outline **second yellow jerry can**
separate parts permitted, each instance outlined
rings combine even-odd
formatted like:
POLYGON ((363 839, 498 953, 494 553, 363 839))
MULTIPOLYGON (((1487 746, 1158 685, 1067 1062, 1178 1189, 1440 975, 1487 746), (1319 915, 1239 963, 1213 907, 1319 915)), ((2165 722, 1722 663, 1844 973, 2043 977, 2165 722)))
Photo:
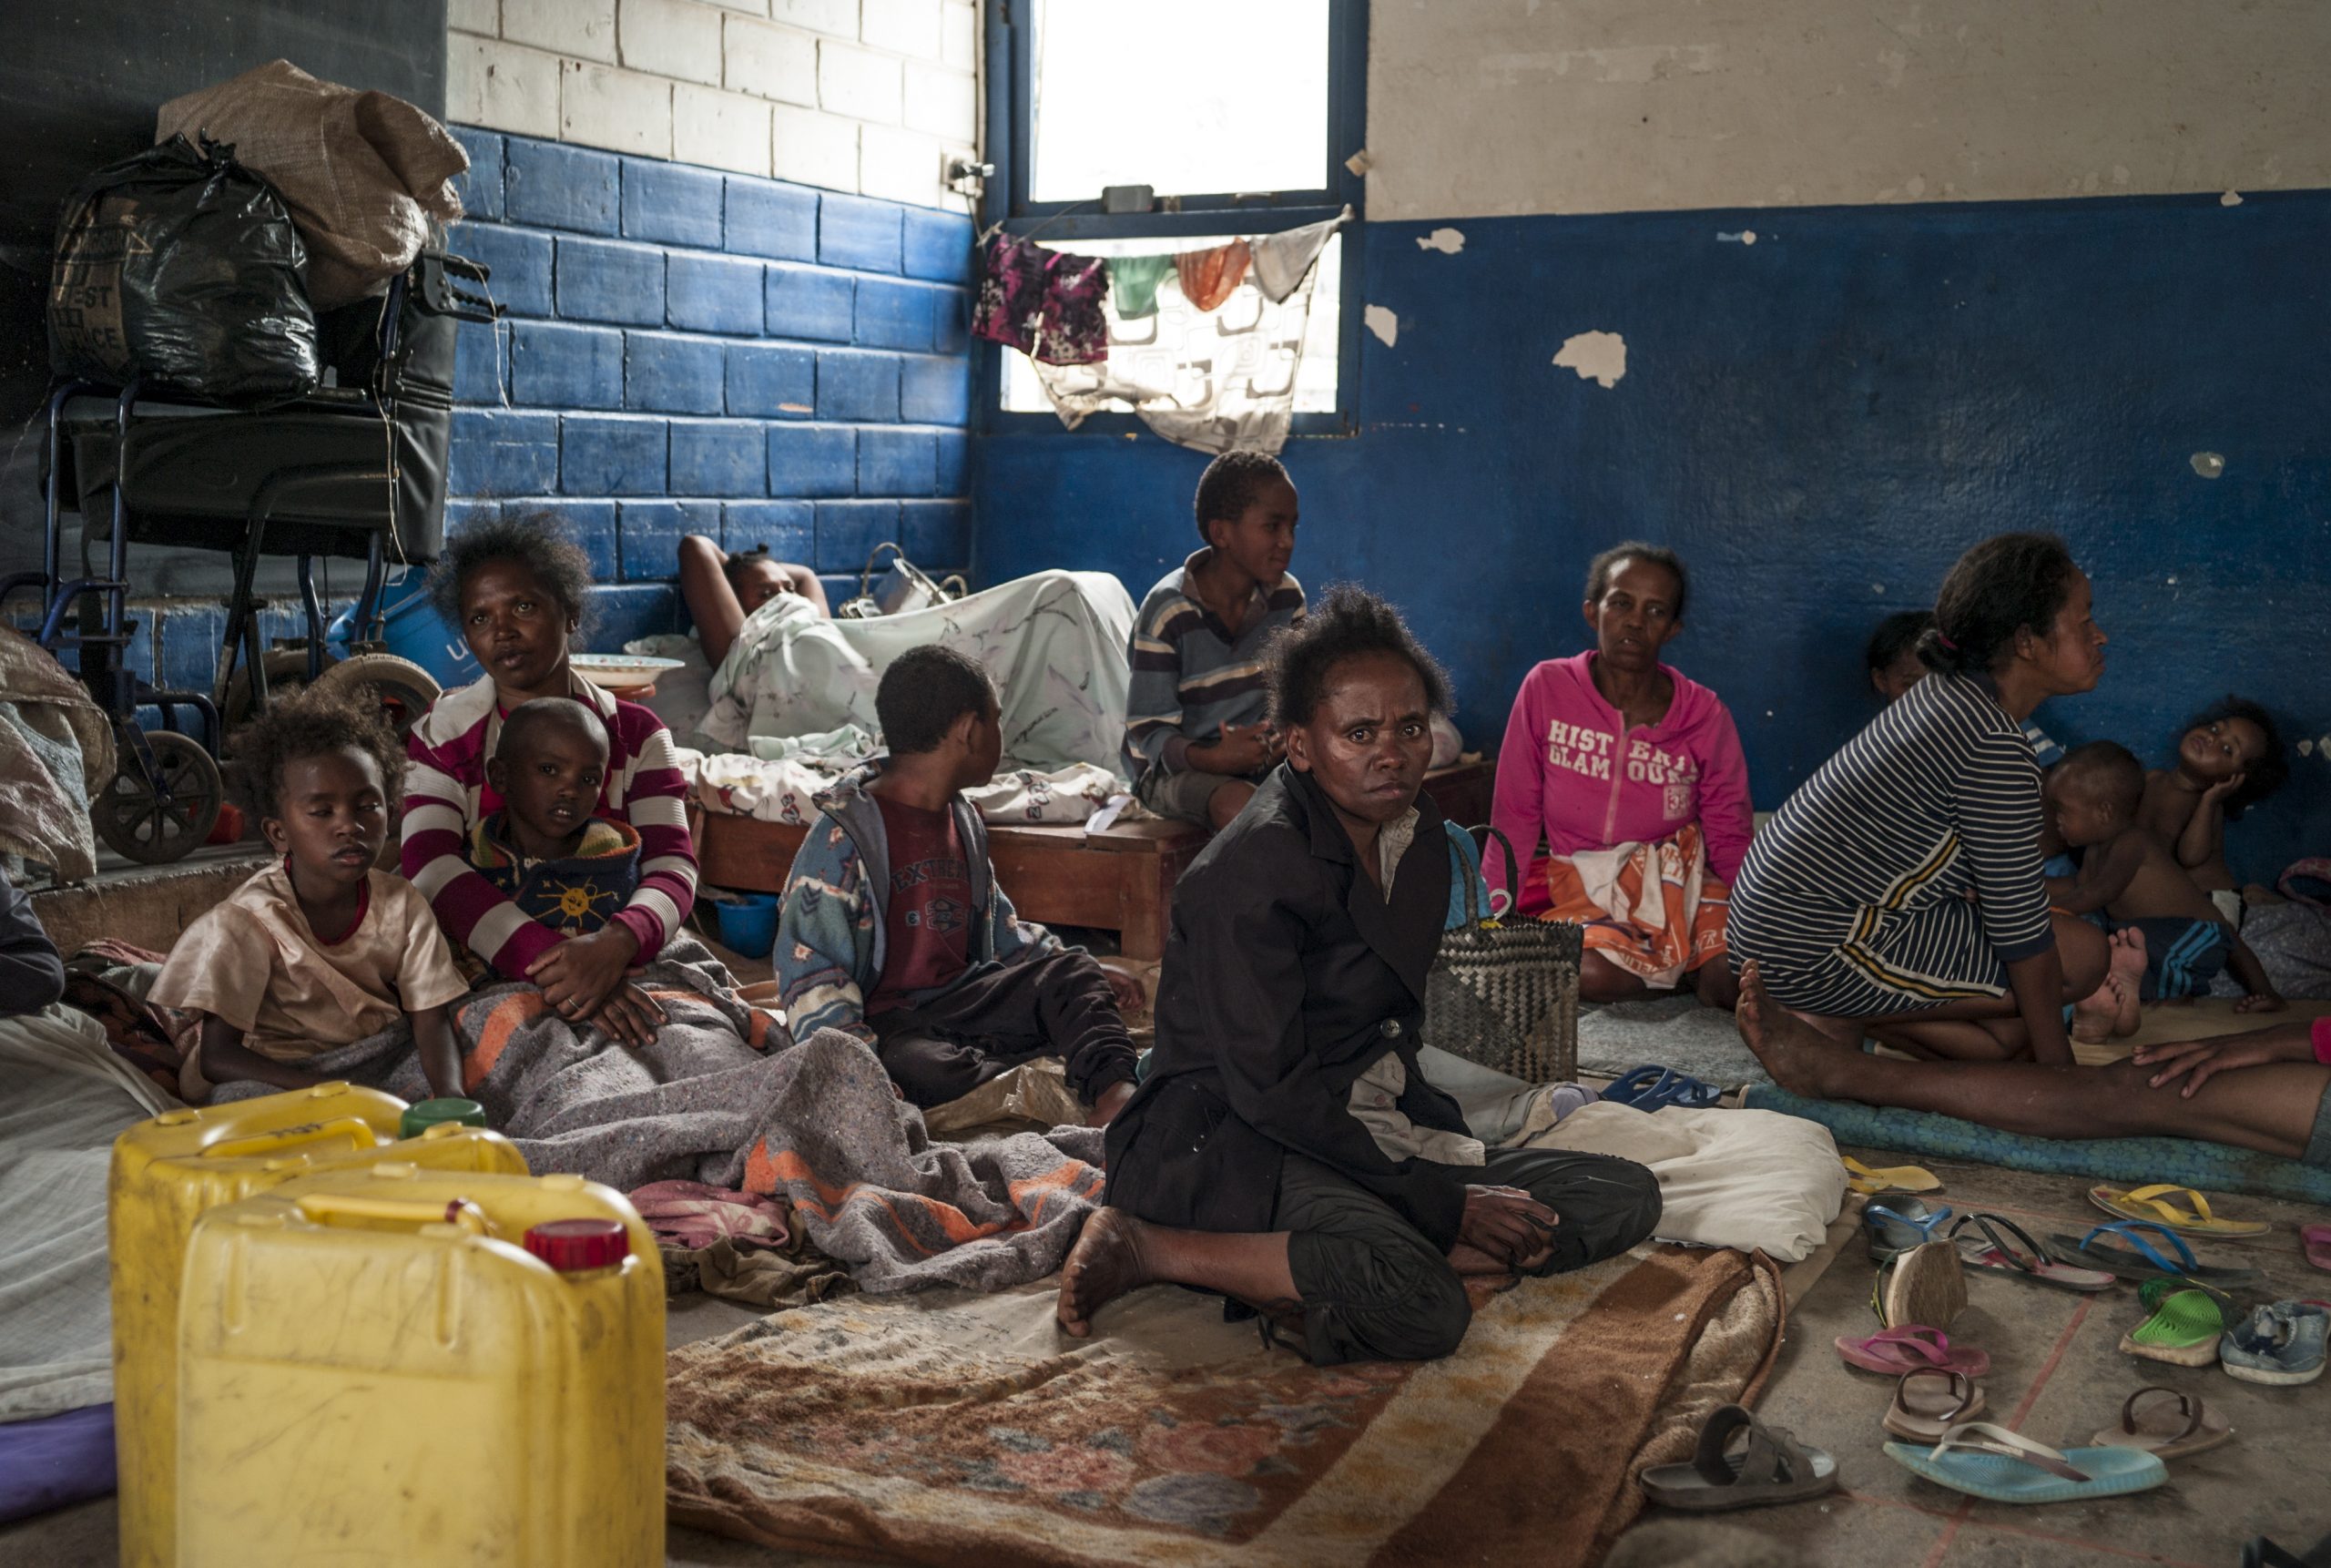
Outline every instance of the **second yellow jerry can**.
POLYGON ((189 1568, 242 1568, 250 1563, 507 1564, 514 1568, 633 1568, 663 1561, 665 1298, 653 1236, 623 1195, 579 1177, 456 1175, 386 1163, 370 1171, 307 1177, 201 1217, 188 1248, 180 1325, 177 1561, 189 1568))
POLYGON ((335 1083, 209 1107, 174 1109, 125 1130, 115 1143, 107 1186, 120 1539, 124 1568, 165 1568, 175 1560, 176 1335, 182 1266, 195 1220, 211 1208, 321 1171, 364 1167, 390 1158, 455 1171, 524 1174, 524 1161, 509 1140, 485 1130, 448 1125, 407 1140, 398 1136, 405 1102, 379 1091, 335 1083))

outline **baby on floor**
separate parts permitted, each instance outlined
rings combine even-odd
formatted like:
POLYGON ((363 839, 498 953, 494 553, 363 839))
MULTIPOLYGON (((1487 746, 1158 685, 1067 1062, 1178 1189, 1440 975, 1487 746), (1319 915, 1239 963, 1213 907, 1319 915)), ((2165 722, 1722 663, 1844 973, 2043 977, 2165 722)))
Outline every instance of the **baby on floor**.
POLYGON ((2139 815, 2146 787, 2143 768, 2125 748, 2101 740, 2074 749, 2047 778, 2045 791, 2050 810, 2066 844, 2087 850, 2076 875, 2047 879, 2051 902, 2074 915, 2102 912, 2113 941, 2112 970, 2097 996, 2079 1005, 2073 1038, 2094 1043, 2109 1034, 2134 1032, 2136 1002, 2186 1000, 2206 993, 2211 979, 2222 970, 2230 970, 2248 993, 2236 1004, 2240 1012, 2275 1011, 2285 1005, 2257 960, 2166 843, 2141 825, 2139 815), (2134 989, 2128 984, 2141 957, 2143 968, 2134 989))
MULTIPOLYGON (((2224 851, 2224 828, 2250 808, 2272 796, 2287 778, 2289 765, 2275 721, 2261 705, 2230 695, 2190 720, 2181 735, 2174 766, 2148 773, 2137 820, 2167 845, 2226 920, 2239 926, 2245 896, 2227 866, 2224 851)), ((2272 901, 2262 889, 2251 901, 2272 901)))

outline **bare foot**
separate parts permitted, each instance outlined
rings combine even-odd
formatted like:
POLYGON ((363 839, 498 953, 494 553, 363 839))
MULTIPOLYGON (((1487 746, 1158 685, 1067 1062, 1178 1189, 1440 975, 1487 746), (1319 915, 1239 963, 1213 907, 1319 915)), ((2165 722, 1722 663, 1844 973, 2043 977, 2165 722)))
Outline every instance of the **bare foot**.
POLYGON ((2122 998, 2127 994, 2125 985, 2118 972, 2109 971, 2104 980, 2090 996, 2074 1003, 2071 1034, 2073 1041, 2082 1044, 2102 1044, 2111 1039, 2122 1014, 2122 998))
POLYGON ((2146 967, 2147 954, 2145 939, 2142 931, 2133 927, 2128 927, 2111 934, 2108 940, 2108 973, 2122 978, 2133 993, 2138 992, 2146 967))
POLYGON ((1737 1032, 1777 1084, 1790 1092, 1822 1098, 1829 1098, 1833 1069, 1847 1060, 1846 1052, 1859 1056, 1858 1049, 1838 1044, 1774 1001, 1766 989, 1756 964, 1752 961, 1744 966, 1735 1014, 1737 1032))
POLYGON ((2117 974, 2108 974, 2107 987, 2114 992, 2118 1005, 2112 1033, 2115 1037, 2125 1037, 2137 1032, 2143 1022, 2139 988, 2136 984, 2123 980, 2117 974))
POLYGON ((1074 1337, 1089 1338, 1093 1317, 1103 1305, 1152 1280, 1142 1249, 1143 1223, 1119 1210, 1104 1207, 1089 1217, 1063 1268, 1055 1318, 1062 1328, 1074 1337))

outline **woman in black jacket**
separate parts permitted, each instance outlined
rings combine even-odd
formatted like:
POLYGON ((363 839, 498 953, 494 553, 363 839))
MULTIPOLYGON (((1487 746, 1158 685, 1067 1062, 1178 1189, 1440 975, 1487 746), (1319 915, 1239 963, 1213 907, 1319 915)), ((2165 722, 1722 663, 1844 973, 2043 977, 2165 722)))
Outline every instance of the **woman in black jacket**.
POLYGON ((1312 1361, 1433 1359, 1454 1350, 1471 1320, 1462 1275, 1559 1272, 1610 1257, 1648 1236, 1661 1209, 1655 1181, 1642 1166, 1616 1158, 1557 1151, 1483 1151, 1450 1097, 1425 1082, 1417 1061, 1425 975, 1438 950, 1450 899, 1450 853, 1440 813, 1420 790, 1430 751, 1430 715, 1447 707, 1445 678, 1389 606, 1357 588, 1338 587, 1307 622, 1281 635, 1272 652, 1273 717, 1287 736, 1287 759, 1180 881, 1156 1003, 1156 1044, 1147 1078, 1107 1129, 1108 1204, 1088 1222, 1064 1268, 1057 1318, 1081 1338, 1100 1305, 1142 1284, 1168 1280, 1242 1298, 1303 1339, 1312 1361))

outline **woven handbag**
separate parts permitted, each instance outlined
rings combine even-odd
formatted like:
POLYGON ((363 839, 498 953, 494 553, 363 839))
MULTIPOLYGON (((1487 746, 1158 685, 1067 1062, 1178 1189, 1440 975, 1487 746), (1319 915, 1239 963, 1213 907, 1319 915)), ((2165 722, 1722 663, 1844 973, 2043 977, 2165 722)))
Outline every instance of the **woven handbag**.
MULTIPOLYGON (((1579 972, 1583 953, 1583 928, 1574 923, 1518 919, 1507 923, 1481 907, 1481 880, 1470 871, 1471 854, 1458 855, 1464 876, 1464 921, 1446 932, 1427 980, 1423 1040, 1439 1049, 1533 1084, 1569 1081, 1575 1077, 1579 972)), ((1508 910, 1518 903, 1519 861, 1501 832, 1489 829, 1506 850, 1508 910)), ((1458 840, 1471 850, 1471 835, 1451 824, 1453 854, 1458 840)))

